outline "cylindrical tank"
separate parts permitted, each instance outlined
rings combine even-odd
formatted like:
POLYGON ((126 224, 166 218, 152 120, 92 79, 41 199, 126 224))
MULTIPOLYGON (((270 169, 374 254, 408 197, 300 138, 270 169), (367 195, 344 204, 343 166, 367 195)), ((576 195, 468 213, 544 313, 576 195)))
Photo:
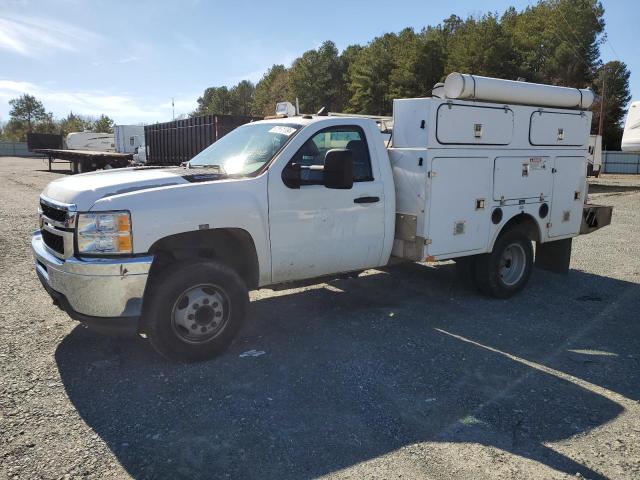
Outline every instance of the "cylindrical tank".
POLYGON ((464 74, 453 72, 446 77, 444 90, 447 98, 454 99, 470 99, 504 103, 510 103, 551 107, 588 109, 593 103, 595 96, 591 89, 581 89, 523 82, 464 74))

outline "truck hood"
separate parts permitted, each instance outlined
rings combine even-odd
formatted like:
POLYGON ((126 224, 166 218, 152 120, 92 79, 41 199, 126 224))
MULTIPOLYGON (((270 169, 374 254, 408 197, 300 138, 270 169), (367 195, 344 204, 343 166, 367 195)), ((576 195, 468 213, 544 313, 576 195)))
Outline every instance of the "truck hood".
POLYGON ((218 180, 223 177, 219 174, 200 169, 139 167, 135 168, 115 169, 70 176, 58 179, 48 184, 42 194, 49 199, 68 204, 75 204, 79 210, 88 210, 94 202, 100 199, 129 192, 180 184, 218 180))

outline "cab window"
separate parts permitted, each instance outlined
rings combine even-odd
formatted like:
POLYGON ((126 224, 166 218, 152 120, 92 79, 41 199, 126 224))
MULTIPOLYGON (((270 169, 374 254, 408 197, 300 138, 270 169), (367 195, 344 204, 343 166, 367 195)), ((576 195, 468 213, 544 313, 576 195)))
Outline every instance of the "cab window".
MULTIPOLYGON (((348 149, 352 151, 353 159, 354 182, 373 181, 369 151, 363 130, 356 126, 339 126, 322 130, 309 139, 296 153, 290 163, 297 163, 303 166, 323 166, 326 152, 332 149, 348 149)), ((302 170, 302 181, 314 183, 322 181, 323 171, 315 170, 302 170)))

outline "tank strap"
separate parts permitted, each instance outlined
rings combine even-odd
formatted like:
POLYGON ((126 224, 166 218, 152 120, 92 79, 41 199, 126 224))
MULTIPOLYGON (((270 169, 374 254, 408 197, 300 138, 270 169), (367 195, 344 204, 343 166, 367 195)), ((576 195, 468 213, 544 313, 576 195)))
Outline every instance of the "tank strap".
POLYGON ((580 100, 578 106, 578 108, 582 109, 583 107, 582 108, 583 99, 583 95, 581 89, 577 88, 578 91, 580 95, 580 100))

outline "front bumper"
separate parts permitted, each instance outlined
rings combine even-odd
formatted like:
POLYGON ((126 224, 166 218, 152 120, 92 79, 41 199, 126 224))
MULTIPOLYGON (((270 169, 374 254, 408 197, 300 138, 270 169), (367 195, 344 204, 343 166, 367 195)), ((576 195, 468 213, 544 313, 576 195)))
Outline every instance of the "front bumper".
POLYGON ((101 330, 118 332, 127 331, 136 331, 142 311, 143 297, 153 256, 122 258, 96 258, 80 259, 73 257, 62 260, 51 253, 45 244, 39 231, 32 235, 32 248, 34 256, 36 272, 43 285, 52 298, 73 318, 101 330))

